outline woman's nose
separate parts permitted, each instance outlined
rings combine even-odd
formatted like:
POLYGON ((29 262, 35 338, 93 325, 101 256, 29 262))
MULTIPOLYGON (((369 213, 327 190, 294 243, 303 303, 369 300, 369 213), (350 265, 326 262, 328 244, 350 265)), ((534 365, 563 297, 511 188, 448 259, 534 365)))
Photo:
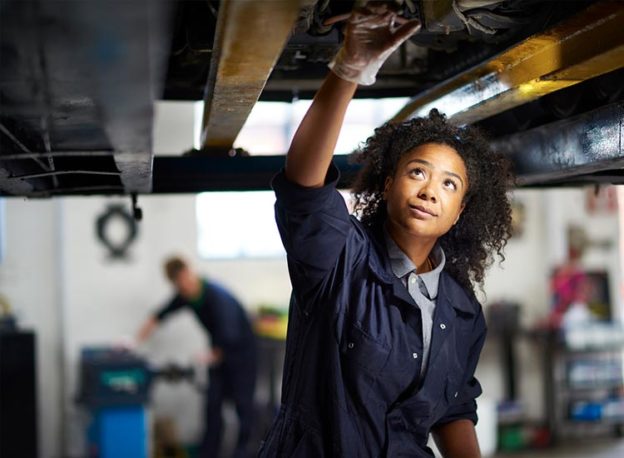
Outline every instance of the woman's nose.
POLYGON ((437 202, 437 198, 434 191, 432 189, 429 183, 423 185, 423 186, 419 191, 418 197, 425 200, 429 200, 433 202, 437 202))

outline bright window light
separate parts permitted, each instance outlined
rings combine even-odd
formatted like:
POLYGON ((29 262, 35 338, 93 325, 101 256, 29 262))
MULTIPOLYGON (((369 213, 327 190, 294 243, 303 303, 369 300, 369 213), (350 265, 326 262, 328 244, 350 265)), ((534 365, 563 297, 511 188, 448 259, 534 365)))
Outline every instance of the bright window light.
MULTIPOLYGON (((279 102, 257 102, 235 142, 235 146, 243 148, 253 155, 280 154, 285 154, 297 128, 311 104, 311 100, 299 100, 291 103, 279 102)), ((383 99, 355 99, 350 103, 346 113, 344 123, 335 150, 335 154, 349 154, 355 149, 373 133, 374 129, 390 119, 406 105, 408 98, 387 98, 383 99)))
MULTIPOLYGON (((273 191, 251 191, 247 192, 210 192, 198 194, 196 202, 196 213, 198 225, 198 248, 199 256, 204 259, 274 258, 284 257, 285 253, 275 220, 274 211, 275 195, 273 191)), ((350 196, 348 192, 341 191, 341 195, 345 198, 348 208, 351 209, 350 196)))
POLYGON ((200 102, 194 102, 194 143, 193 145, 195 149, 199 150, 201 146, 202 123, 204 106, 204 101, 200 102))
MULTIPOLYGON (((291 103, 281 102, 258 102, 254 106, 234 144, 235 147, 244 149, 252 155, 274 155, 285 154, 297 128, 311 104, 311 100, 298 100, 291 103)), ((355 149, 373 133, 374 129, 390 119, 407 104, 409 98, 386 98, 382 99, 355 99, 349 105, 335 151, 336 154, 348 154, 355 149)), ((195 108, 195 147, 199 148, 203 110, 203 102, 197 102, 195 108)))
POLYGON ((275 196, 272 191, 255 191, 251 192, 220 192, 202 193, 197 196, 198 248, 200 257, 207 259, 262 258, 284 256, 285 254, 274 218, 274 208, 275 196))

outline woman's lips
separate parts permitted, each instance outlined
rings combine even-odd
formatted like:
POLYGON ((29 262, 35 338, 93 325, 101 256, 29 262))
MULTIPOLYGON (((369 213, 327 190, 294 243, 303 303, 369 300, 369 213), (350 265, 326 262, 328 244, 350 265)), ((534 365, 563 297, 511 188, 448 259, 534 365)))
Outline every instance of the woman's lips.
POLYGON ((424 207, 419 205, 415 206, 414 205, 410 205, 410 211, 415 218, 420 219, 429 219, 437 216, 434 212, 424 207))

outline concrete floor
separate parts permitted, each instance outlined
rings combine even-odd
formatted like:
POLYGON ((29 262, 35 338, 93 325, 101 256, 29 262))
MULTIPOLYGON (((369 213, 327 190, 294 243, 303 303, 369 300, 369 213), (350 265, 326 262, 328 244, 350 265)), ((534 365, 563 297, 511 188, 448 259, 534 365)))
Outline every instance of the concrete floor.
POLYGON ((497 454, 494 458, 540 458, 544 457, 577 458, 624 458, 624 439, 592 439, 586 442, 575 441, 574 443, 564 444, 554 448, 536 451, 518 452, 501 454, 497 454))

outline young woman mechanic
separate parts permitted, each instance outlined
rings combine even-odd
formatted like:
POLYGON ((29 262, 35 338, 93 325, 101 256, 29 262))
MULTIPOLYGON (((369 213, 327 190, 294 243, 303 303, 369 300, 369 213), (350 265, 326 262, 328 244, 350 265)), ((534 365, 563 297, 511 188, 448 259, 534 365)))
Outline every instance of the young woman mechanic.
POLYGON ((445 457, 479 457, 479 449, 474 427, 477 420, 475 399, 482 391, 473 374, 487 333, 482 310, 473 293, 473 283, 480 284, 494 253, 500 254, 510 233, 510 210, 506 195, 508 172, 505 160, 489 151, 486 142, 471 128, 456 128, 435 111, 428 117, 380 127, 358 153, 363 167, 354 188, 356 218, 349 215, 343 199, 335 189, 338 173, 331 160, 345 112, 358 84, 371 84, 383 60, 418 28, 418 24, 399 17, 382 4, 371 4, 352 13, 345 28, 345 42, 292 141, 284 170, 274 178, 277 223, 286 249, 293 291, 280 413, 261 448, 260 457, 433 457, 427 443, 430 431, 445 457))

